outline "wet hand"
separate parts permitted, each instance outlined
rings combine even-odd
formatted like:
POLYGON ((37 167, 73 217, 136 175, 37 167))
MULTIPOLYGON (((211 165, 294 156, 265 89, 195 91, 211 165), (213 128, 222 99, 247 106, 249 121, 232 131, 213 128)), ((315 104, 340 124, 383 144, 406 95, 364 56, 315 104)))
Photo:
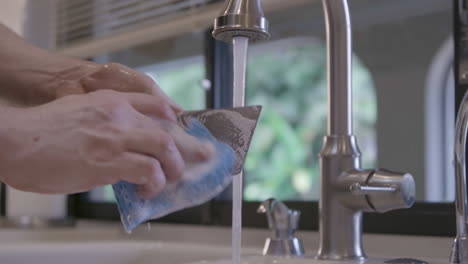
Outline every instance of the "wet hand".
POLYGON ((1 110, 2 126, 0 130, 0 141, 4 149, 0 155, 0 177, 2 181, 20 190, 43 193, 75 193, 89 190, 95 187, 115 183, 122 180, 141 185, 142 196, 149 198, 160 192, 167 182, 174 182, 181 178, 184 171, 186 160, 204 160, 209 158, 211 154, 210 146, 190 136, 184 132, 178 131, 172 106, 163 102, 163 98, 146 94, 115 92, 107 89, 85 94, 67 96, 40 106, 28 108, 10 108, 1 110), (174 137, 178 133, 182 133, 183 137, 174 137))

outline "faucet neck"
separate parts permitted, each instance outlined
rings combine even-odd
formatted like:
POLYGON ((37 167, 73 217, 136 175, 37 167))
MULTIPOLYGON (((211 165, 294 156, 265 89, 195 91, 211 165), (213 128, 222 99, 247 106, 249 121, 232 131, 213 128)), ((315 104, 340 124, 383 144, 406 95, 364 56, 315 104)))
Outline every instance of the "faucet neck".
POLYGON ((463 98, 457 115, 455 137, 455 161, 456 191, 456 198, 455 205, 456 203, 457 226, 457 237, 468 237, 467 231, 468 207, 467 181, 466 170, 466 148, 468 128, 468 93, 466 93, 463 98))
POLYGON ((451 264, 466 263, 468 260, 468 232, 467 228, 468 210, 468 197, 466 167, 466 149, 468 129, 468 91, 463 98, 459 108, 456 121, 455 138, 455 143, 454 147, 455 151, 455 157, 454 162, 455 170, 456 192, 455 207, 456 205, 456 213, 457 233, 452 250, 450 261, 451 264))
POLYGON ((348 5, 347 0, 322 0, 325 15, 327 46, 328 98, 328 129, 327 134, 344 136, 352 134, 352 101, 351 78, 351 57, 352 53, 351 34, 351 25, 348 5))
POLYGON ((337 260, 362 260, 366 258, 361 242, 362 230, 362 211, 348 208, 342 204, 337 194, 338 190, 335 184, 343 173, 360 169, 360 153, 352 133, 351 66, 351 27, 347 0, 322 0, 325 15, 327 46, 328 102, 328 115, 327 134, 320 155, 321 194, 319 203, 320 227, 320 247, 318 253, 318 259, 337 260))

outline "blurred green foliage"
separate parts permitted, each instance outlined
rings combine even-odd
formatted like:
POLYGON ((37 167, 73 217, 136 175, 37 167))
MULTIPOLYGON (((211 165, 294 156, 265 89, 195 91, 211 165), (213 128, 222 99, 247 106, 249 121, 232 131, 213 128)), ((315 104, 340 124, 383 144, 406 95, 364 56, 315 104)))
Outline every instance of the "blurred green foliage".
MULTIPOLYGON (((272 197, 282 200, 317 200, 319 195, 319 175, 318 154, 322 145, 322 139, 326 132, 327 105, 326 74, 326 50, 322 43, 305 42, 284 42, 288 45, 277 45, 273 48, 262 50, 257 48, 260 52, 252 53, 249 57, 247 79, 247 105, 262 105, 263 109, 245 164, 245 176, 244 200, 257 201, 272 197)), ((353 103, 354 131, 358 138, 359 145, 365 154, 362 161, 364 167, 374 167, 376 159, 376 137, 375 133, 376 113, 376 98, 372 79, 368 71, 357 58, 353 57, 353 103)), ((156 72, 145 72, 155 79, 162 89, 172 98, 187 110, 203 109, 205 105, 204 91, 200 88, 200 81, 204 79, 204 67, 201 62, 174 67, 156 72)), ((105 194, 106 200, 114 200, 112 191, 108 189, 105 194)))
POLYGON ((203 62, 201 59, 200 62, 195 64, 194 63, 171 68, 157 72, 144 72, 154 79, 165 93, 174 100, 186 110, 197 110, 204 109, 206 104, 205 101, 205 92, 201 86, 201 82, 205 77, 205 71, 203 62))
MULTIPOLYGON (((263 110, 245 165, 244 199, 254 201, 262 200, 272 197, 282 200, 317 200, 319 195, 319 173, 318 154, 322 145, 322 139, 326 132, 327 105, 326 74, 326 48, 320 43, 301 43, 278 46, 259 53, 252 54, 249 58, 247 81, 247 104, 252 105, 263 105, 263 110)), ((359 137, 360 146, 367 151, 363 159, 363 166, 373 166, 376 159, 375 137, 376 107, 375 92, 370 74, 357 58, 354 58, 353 71, 355 132, 359 137)))

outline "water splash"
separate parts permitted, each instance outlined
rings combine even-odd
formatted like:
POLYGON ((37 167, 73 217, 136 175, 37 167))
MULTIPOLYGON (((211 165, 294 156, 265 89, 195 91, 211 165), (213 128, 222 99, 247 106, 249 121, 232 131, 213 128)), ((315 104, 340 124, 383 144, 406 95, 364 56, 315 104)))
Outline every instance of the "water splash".
MULTIPOLYGON (((130 221, 132 219, 131 215, 127 215, 126 218, 127 221, 130 221)), ((125 229, 125 232, 128 234, 132 234, 132 231, 127 229, 125 229)), ((125 216, 121 215, 121 222, 124 222, 123 217, 125 216)))

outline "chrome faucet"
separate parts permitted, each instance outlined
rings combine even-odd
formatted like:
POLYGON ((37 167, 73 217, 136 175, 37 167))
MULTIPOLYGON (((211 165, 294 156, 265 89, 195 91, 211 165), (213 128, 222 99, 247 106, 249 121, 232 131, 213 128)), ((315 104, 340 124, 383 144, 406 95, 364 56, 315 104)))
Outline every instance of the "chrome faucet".
POLYGON ((361 170, 360 157, 360 152, 352 132, 352 118, 351 57, 352 53, 350 16, 347 0, 322 0, 326 22, 328 89, 328 121, 327 132, 320 155, 320 174, 321 184, 320 188, 319 217, 320 244, 318 254, 318 259, 337 260, 362 260, 366 258, 362 245, 362 212, 384 212, 395 209, 408 208, 414 203, 415 195, 415 185, 413 177, 407 173, 397 173, 384 170, 361 170))
POLYGON ((452 264, 468 263, 468 230, 467 226, 468 212, 468 202, 466 164, 466 149, 468 126, 468 92, 464 96, 459 109, 456 121, 455 142, 454 146, 455 150, 455 158, 454 162, 456 182, 456 199, 455 203, 456 207, 456 212, 457 234, 453 244, 450 262, 452 264))
POLYGON ((232 42, 234 36, 241 36, 248 37, 251 41, 260 40, 264 40, 269 38, 268 27, 268 22, 264 15, 261 0, 227 0, 226 4, 221 13, 220 16, 215 19, 214 23, 213 38, 227 42, 232 42))
MULTIPOLYGON (((383 212, 395 209, 411 207, 414 202, 415 196, 415 185, 413 177, 407 173, 397 173, 384 170, 361 170, 359 149, 352 133, 351 72, 351 26, 347 0, 322 0, 325 14, 327 38, 328 105, 328 111, 327 134, 324 139, 323 147, 320 153, 320 167, 321 191, 319 205, 319 218, 320 244, 317 258, 327 260, 362 260, 366 258, 362 245, 362 211, 383 212)), ((225 7, 215 22, 213 36, 220 40, 232 42, 234 36, 243 36, 253 39, 266 39, 268 24, 263 14, 260 0, 227 0, 225 7)))

